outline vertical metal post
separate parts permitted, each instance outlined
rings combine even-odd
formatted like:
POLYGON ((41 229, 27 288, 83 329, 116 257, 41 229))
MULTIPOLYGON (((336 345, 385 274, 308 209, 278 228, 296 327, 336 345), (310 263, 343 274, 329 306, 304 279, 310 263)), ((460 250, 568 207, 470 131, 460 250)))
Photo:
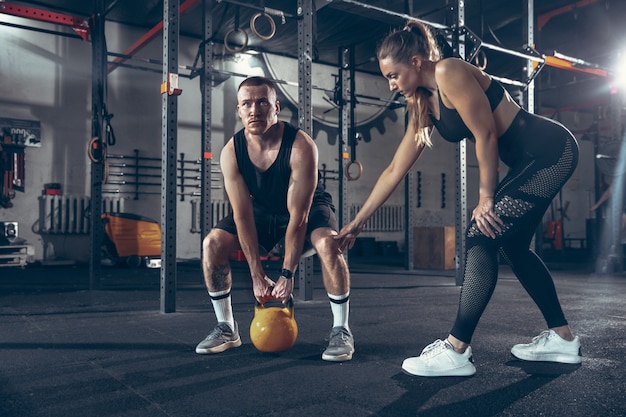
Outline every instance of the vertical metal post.
MULTIPOLYGON (((526 78, 531 80, 528 84, 525 91, 524 98, 524 105, 527 111, 531 113, 535 113, 535 92, 534 88, 535 84, 535 80, 532 76, 534 69, 534 61, 527 59, 525 71, 526 78)), ((535 42, 534 21, 534 0, 526 0, 526 44, 530 47, 534 47, 535 42)), ((543 237, 543 226, 541 223, 537 228, 531 243, 531 248, 534 247, 536 252, 541 256, 543 251, 542 247, 543 237)))
POLYGON ((200 246, 202 249, 202 242, 204 238, 209 232, 212 226, 212 207, 211 203, 212 165, 213 156, 212 151, 212 114, 211 110, 212 98, 213 70, 213 56, 214 42, 210 40, 213 33, 213 16, 212 12, 214 5, 214 0, 205 0, 203 7, 203 43, 202 47, 203 59, 203 68, 200 79, 200 86, 202 106, 202 177, 201 186, 200 246))
POLYGON ((177 143, 177 119, 178 107, 177 95, 171 93, 173 79, 170 75, 177 75, 178 70, 179 16, 179 0, 164 0, 163 55, 163 84, 168 87, 162 95, 162 114, 161 211, 162 245, 161 252, 162 262, 161 267, 160 310, 163 314, 176 311, 176 254, 177 250, 176 241, 176 230, 177 226, 176 211, 177 143))
MULTIPOLYGON (((99 147, 98 151, 103 151, 102 147, 105 142, 103 124, 104 104, 106 77, 105 21, 105 0, 96 0, 91 30, 92 38, 92 127, 91 138, 99 138, 95 145, 99 147)), ((99 288, 100 284, 101 262, 101 248, 104 236, 101 217, 102 211, 102 186, 104 174, 104 168, 103 161, 91 161, 90 214, 90 249, 89 286, 91 290, 99 288)))
MULTIPOLYGON (((462 285, 465 265, 466 246, 465 237, 465 232, 468 226, 467 197, 467 141, 463 140, 456 145, 456 149, 455 190, 456 201, 455 212, 455 243, 456 258, 455 267, 456 285, 462 285)), ((454 52, 461 58, 465 59, 465 35, 461 34, 461 29, 465 24, 465 4, 464 0, 457 0, 457 14, 456 18, 457 22, 454 33, 453 46, 454 52)))
POLYGON ((606 272, 622 274, 624 270, 624 263, 623 246, 621 240, 623 207, 626 179, 626 142, 624 141, 622 127, 622 112, 623 106, 621 93, 620 89, 615 89, 611 91, 609 100, 610 108, 612 132, 612 140, 619 145, 620 150, 615 164, 610 201, 610 206, 608 218, 609 229, 610 249, 608 255, 608 266, 611 269, 606 272))
MULTIPOLYGON (((312 71, 314 15, 313 0, 298 0, 298 4, 297 13, 300 19, 298 21, 298 55, 299 59, 298 66, 298 127, 313 137, 312 92, 312 82, 311 77, 312 71)), ((314 266, 313 257, 305 257, 300 259, 299 264, 298 278, 299 282, 299 294, 301 299, 306 300, 311 300, 313 296, 312 281, 314 270, 314 266)))
POLYGON ((405 211, 404 215, 405 229, 405 268, 411 271, 414 267, 414 261, 413 256, 414 246, 413 248, 414 217, 412 214, 413 210, 416 206, 415 197, 416 192, 415 187, 415 181, 414 179, 415 175, 412 169, 405 178, 405 211))
MULTIPOLYGON (((533 113, 535 109, 535 104, 534 77, 531 78, 534 68, 533 69, 534 62, 531 60, 527 60, 526 67, 526 77, 531 80, 526 89, 526 95, 525 99, 526 108, 529 112, 533 113)), ((533 47, 535 42, 534 31, 534 0, 527 0, 527 8, 526 12, 527 24, 526 34, 527 38, 526 42, 529 47, 533 47)))
MULTIPOLYGON (((354 160, 355 156, 352 152, 356 147, 355 111, 356 103, 356 66, 354 45, 344 50, 342 62, 343 73, 342 76, 347 77, 342 80, 342 85, 346 100, 345 102, 348 108, 347 115, 347 135, 342 143, 350 149, 349 153, 347 150, 343 152, 343 158, 344 170, 341 172, 347 172, 346 169, 354 160)), ((343 197, 342 202, 342 217, 343 221, 340 222, 340 227, 350 222, 351 218, 348 202, 348 191, 347 182, 344 182, 342 188, 343 197)), ((348 260, 348 252, 346 251, 343 255, 346 260, 348 260)))
POLYGON ((345 172, 349 164, 349 152, 348 148, 350 139, 350 129, 351 121, 350 100, 351 96, 350 87, 350 48, 340 48, 339 53, 339 59, 340 65, 339 74, 340 94, 341 100, 339 109, 340 117, 340 128, 338 145, 339 195, 338 207, 339 213, 338 219, 340 228, 350 222, 350 214, 348 205, 347 190, 347 181, 345 172))

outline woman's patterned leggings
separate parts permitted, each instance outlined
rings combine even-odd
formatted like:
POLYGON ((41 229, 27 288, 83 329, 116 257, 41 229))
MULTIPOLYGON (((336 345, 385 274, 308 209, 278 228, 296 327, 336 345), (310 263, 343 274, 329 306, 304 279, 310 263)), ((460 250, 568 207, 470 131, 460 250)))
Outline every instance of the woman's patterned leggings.
POLYGON ((503 256, 522 285, 541 311, 549 328, 566 325, 567 321, 561 308, 551 275, 544 263, 530 248, 532 238, 546 211, 557 194, 574 172, 578 159, 578 146, 575 139, 567 129, 553 121, 521 110, 505 134, 499 139, 500 157, 510 168, 505 178, 497 186, 494 199, 495 213, 505 222, 501 232, 497 233, 495 239, 483 235, 472 220, 466 233, 466 260, 457 318, 450 334, 466 343, 470 343, 477 324, 494 291, 498 276, 498 252, 503 256))

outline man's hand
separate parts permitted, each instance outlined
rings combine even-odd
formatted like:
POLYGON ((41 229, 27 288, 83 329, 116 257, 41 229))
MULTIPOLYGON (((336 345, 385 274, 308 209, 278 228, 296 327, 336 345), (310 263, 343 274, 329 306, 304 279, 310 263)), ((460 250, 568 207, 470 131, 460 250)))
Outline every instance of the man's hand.
POLYGON ((282 301, 285 305, 290 298, 291 298, 293 290, 294 285, 293 278, 288 279, 281 275, 277 281, 271 293, 271 296, 276 299, 282 301))
POLYGON ((253 287, 254 295, 257 300, 260 304, 264 304, 275 297, 272 296, 272 292, 276 283, 269 278, 268 276, 264 276, 263 280, 253 280, 253 287))

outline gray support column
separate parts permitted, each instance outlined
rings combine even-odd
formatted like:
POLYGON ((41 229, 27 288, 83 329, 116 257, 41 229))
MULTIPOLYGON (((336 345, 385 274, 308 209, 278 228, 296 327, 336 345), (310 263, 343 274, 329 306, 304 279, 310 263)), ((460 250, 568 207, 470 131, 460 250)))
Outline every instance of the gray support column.
MULTIPOLYGON (((95 143, 98 147, 98 151, 102 152, 105 141, 103 125, 104 103, 106 79, 106 73, 105 22, 105 0, 95 0, 95 12, 91 28, 92 42, 92 124, 91 136, 100 140, 95 143)), ((103 160, 97 161, 91 161, 90 214, 90 253, 89 286, 91 290, 99 288, 100 284, 101 262, 101 250, 104 234, 101 217, 102 211, 102 185, 104 173, 103 160)))
POLYGON ((210 40, 213 32, 213 16, 212 12, 214 5, 214 0, 205 0, 203 6, 203 43, 202 47, 203 61, 203 70, 200 79, 200 86, 202 105, 202 163, 201 214, 200 225, 201 229, 200 244, 200 248, 202 248, 202 241, 212 227, 212 207, 211 203, 212 165, 213 158, 212 149, 211 131, 212 125, 212 114, 211 110, 212 98, 213 70, 213 56, 214 42, 210 40))
MULTIPOLYGON (((312 0, 298 0, 298 6, 297 13, 299 18, 298 24, 298 127, 313 137, 314 137, 313 126, 312 103, 312 65, 314 42, 314 14, 315 10, 312 0)), ((300 259, 298 276, 299 284, 299 295, 302 300, 311 300, 313 296, 312 281, 314 270, 314 262, 313 257, 305 257, 300 259)))
POLYGON ((176 247, 176 209, 177 145, 177 118, 178 108, 177 96, 178 92, 174 91, 177 87, 179 32, 179 0, 164 0, 163 55, 163 84, 166 88, 162 95, 162 134, 161 189, 161 222, 162 234, 161 263, 160 310, 163 314, 176 311, 176 247))
MULTIPOLYGON (((534 61, 528 59, 525 67, 527 79, 531 80, 527 85, 525 98, 527 110, 532 113, 535 111, 534 77, 531 77, 534 71, 533 67, 534 61)), ((535 42, 534 29, 534 0, 527 0, 527 7, 526 14, 527 22, 526 34, 527 38, 526 42, 529 47, 534 47, 535 42)))
MULTIPOLYGON (((533 114, 535 111, 535 93, 534 89, 535 81, 535 77, 532 76, 534 71, 534 61, 530 60, 526 61, 525 75, 529 81, 523 95, 524 102, 523 104, 527 111, 533 114)), ((534 23, 534 0, 526 0, 526 11, 525 15, 526 19, 526 44, 530 47, 534 47, 535 42, 534 23)), ((535 251, 541 256, 543 250, 541 246, 543 239, 541 235, 543 232, 543 225, 540 223, 536 230, 535 236, 531 242, 531 248, 535 247, 535 251), (541 239, 536 239, 538 234, 541 239)))
MULTIPOLYGON (((467 191, 467 140, 459 142, 456 146, 455 193, 456 200, 455 215, 455 225, 456 275, 456 285, 462 285, 465 262, 465 253, 466 249, 465 234, 468 224, 467 191)), ((465 2, 462 0, 458 0, 457 5, 457 23, 454 29, 453 49, 461 58, 465 59, 465 37, 460 30, 465 24, 465 2)))
POLYGON ((411 270, 414 268, 414 260, 413 256, 414 248, 413 242, 414 228, 414 220, 413 211, 416 207, 416 200, 415 198, 416 192, 415 173, 412 169, 405 178, 405 211, 404 215, 405 227, 405 265, 406 269, 411 270))
POLYGON ((620 149, 614 169, 615 169, 611 187, 610 207, 608 217, 610 249, 608 255, 608 265, 607 272, 611 273, 622 274, 624 270, 624 262, 623 247, 621 239, 623 206, 626 180, 626 145, 623 138, 622 121, 623 102, 621 88, 617 92, 611 93, 609 98, 610 110, 610 118, 612 129, 612 140, 616 143, 620 144, 620 149))
MULTIPOLYGON (((350 215, 347 194, 347 178, 345 173, 350 161, 349 145, 350 137, 351 113, 350 108, 351 104, 350 77, 350 60, 351 48, 340 48, 339 55, 340 66, 339 70, 340 92, 341 101, 340 106, 340 128, 338 145, 339 181, 339 197, 338 208, 339 212, 338 219, 340 228, 350 222, 350 215)), ((347 256, 346 252, 343 256, 347 256)))

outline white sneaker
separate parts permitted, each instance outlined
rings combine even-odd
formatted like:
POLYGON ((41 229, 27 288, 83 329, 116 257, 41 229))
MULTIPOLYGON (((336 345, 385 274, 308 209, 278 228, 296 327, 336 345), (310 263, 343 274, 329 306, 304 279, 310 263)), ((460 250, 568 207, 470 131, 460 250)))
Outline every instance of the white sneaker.
POLYGON ((511 349, 511 353, 518 359, 529 361, 538 361, 555 362, 571 364, 578 364, 582 362, 579 338, 576 336, 573 341, 569 341, 565 340, 552 330, 546 330, 532 339, 532 342, 528 344, 517 344, 511 349))
POLYGON ((406 372, 412 375, 433 377, 442 376, 470 376, 475 374, 476 370, 472 360, 472 353, 470 345, 463 354, 456 352, 450 343, 438 339, 423 349, 422 354, 418 357, 412 357, 405 359, 402 365, 402 369, 406 372))

